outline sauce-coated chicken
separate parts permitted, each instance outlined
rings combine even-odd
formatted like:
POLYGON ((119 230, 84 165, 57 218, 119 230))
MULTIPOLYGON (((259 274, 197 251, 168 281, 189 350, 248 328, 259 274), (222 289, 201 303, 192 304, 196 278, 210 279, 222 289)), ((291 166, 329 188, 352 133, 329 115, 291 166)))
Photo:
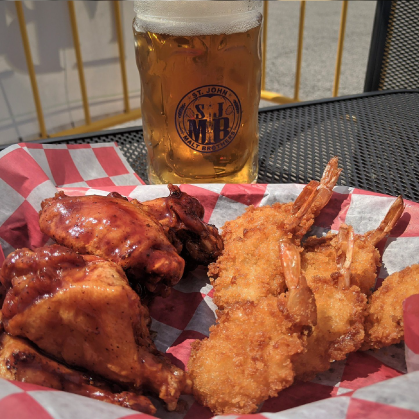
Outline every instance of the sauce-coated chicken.
MULTIPOLYGON (((150 215, 156 218, 166 231, 168 236, 179 252, 189 265, 199 264, 206 265, 216 260, 223 250, 223 242, 218 230, 215 226, 205 223, 202 219, 204 215, 204 209, 200 202, 195 198, 183 192, 175 185, 169 185, 170 196, 165 198, 158 198, 153 200, 142 202, 143 209, 150 215)), ((133 200, 132 202, 135 206, 139 201, 133 200)))
POLYGON ((132 290, 122 269, 114 263, 95 256, 83 256, 59 245, 55 245, 33 250, 21 249, 10 254, 3 265, 0 275, 0 279, 7 291, 2 310, 5 331, 11 335, 27 338, 48 354, 68 365, 82 368, 119 384, 156 392, 162 400, 166 402, 169 410, 175 410, 181 391, 189 391, 190 383, 184 372, 170 364, 156 349, 150 337, 148 327, 150 319, 147 308, 141 305, 138 295, 132 290))
POLYGON ((97 195, 70 197, 59 191, 54 197, 43 201, 39 219, 41 231, 54 239, 57 243, 71 248, 77 252, 84 254, 93 254, 116 263, 124 269, 132 282, 144 284, 150 292, 168 294, 168 288, 176 284, 182 277, 185 263, 168 239, 161 225, 153 218, 148 215, 141 205, 133 205, 124 199, 112 197, 95 196, 97 195))
POLYGON ((41 354, 26 340, 3 333, 0 337, 0 377, 5 379, 26 382, 76 394, 150 414, 155 414, 156 409, 147 397, 130 391, 124 391, 88 374, 71 369, 41 354))
MULTIPOLYGON (((141 202, 135 199, 129 201, 135 206, 146 212, 149 216, 158 221, 163 228, 169 240, 187 263, 189 270, 193 269, 198 265, 207 265, 216 260, 223 250, 223 241, 216 227, 206 223, 203 220, 205 210, 201 203, 195 198, 186 193, 181 191, 179 187, 175 185, 169 184, 170 196, 158 198, 152 200, 141 202)), ((128 199, 116 192, 112 192, 107 197, 118 198, 128 201, 128 199)))

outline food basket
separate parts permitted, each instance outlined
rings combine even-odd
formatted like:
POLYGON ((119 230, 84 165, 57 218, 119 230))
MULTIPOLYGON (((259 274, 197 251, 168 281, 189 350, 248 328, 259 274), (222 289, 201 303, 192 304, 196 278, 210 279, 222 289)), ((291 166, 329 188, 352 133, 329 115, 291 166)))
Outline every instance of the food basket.
MULTIPOLYGON (((41 201, 62 189, 67 195, 106 194, 115 190, 125 196, 143 201, 169 195, 167 185, 146 186, 128 164, 115 143, 68 145, 19 144, 9 147, 0 153, 0 189, 2 200, 0 211, 0 241, 2 249, 1 260, 17 247, 41 247, 50 241, 40 231, 37 219, 41 201)), ((419 296, 412 296, 407 300, 405 313, 406 349, 403 343, 379 350, 351 353, 345 361, 335 362, 330 370, 317 376, 312 382, 299 382, 263 403, 255 417, 265 418, 320 417, 348 418, 419 417, 419 404, 416 400, 419 377, 417 355, 419 351, 419 296)), ((203 267, 199 267, 180 281, 168 298, 157 297, 150 306, 152 321, 151 330, 156 333, 155 344, 177 367, 186 368, 192 341, 208 337, 208 329, 216 320, 216 308, 212 300, 212 288, 203 267)), ((55 391, 26 383, 10 382, 0 379, 0 417, 5 419, 90 417, 110 418, 147 417, 133 411, 76 395, 55 391)), ((242 214, 249 205, 259 206, 294 201, 304 186, 293 184, 243 185, 201 184, 197 185, 180 185, 181 190, 197 198, 205 208, 205 221, 221 228, 225 222, 242 214)), ((363 233, 377 227, 393 201, 393 197, 339 185, 334 190, 332 198, 316 220, 310 234, 320 236, 331 230, 337 230, 342 223, 352 224, 356 233, 363 233)), ((377 285, 387 276, 419 261, 419 205, 405 200, 406 208, 399 222, 388 238, 380 242, 379 249, 383 255, 377 285)), ((182 396, 188 407, 184 413, 168 413, 157 399, 151 399, 158 409, 156 416, 167 419, 191 418, 210 418, 212 413, 188 396, 182 396)))

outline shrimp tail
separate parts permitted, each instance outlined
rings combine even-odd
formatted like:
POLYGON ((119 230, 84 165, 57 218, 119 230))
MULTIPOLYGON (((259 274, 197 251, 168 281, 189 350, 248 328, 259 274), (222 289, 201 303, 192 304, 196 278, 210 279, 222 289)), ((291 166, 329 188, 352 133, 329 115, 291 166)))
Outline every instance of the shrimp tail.
POLYGON ((327 204, 329 202, 333 192, 333 189, 337 182, 342 170, 338 168, 338 157, 334 156, 328 163, 325 169, 318 188, 318 192, 313 204, 311 213, 314 218, 318 216, 320 212, 327 204))
POLYGON ((337 253, 337 257, 336 260, 339 271, 338 288, 342 290, 350 288, 351 284, 350 277, 350 269, 353 257, 354 246, 355 238, 353 227, 345 224, 342 224, 339 229, 337 240, 339 249, 337 253))
POLYGON ((307 213, 311 212, 311 207, 316 199, 317 193, 317 187, 320 183, 316 181, 311 181, 303 190, 301 194, 297 198, 293 206, 292 214, 289 218, 284 221, 283 227, 284 231, 291 231, 299 225, 307 213))
POLYGON ((333 157, 329 162, 326 167, 320 182, 312 181, 306 186, 294 202, 292 209, 292 214, 291 219, 285 229, 295 229, 294 235, 297 239, 301 239, 308 231, 314 222, 314 220, 331 199, 333 193, 333 189, 336 184, 342 170, 338 168, 338 157, 333 157))
POLYGON ((279 245, 280 249, 280 253, 285 279, 288 289, 287 309, 293 318, 295 323, 301 326, 315 326, 317 323, 317 309, 314 295, 307 283, 306 279, 301 270, 300 253, 297 247, 293 244, 283 240, 279 245))
POLYGON ((400 218, 405 208, 403 200, 401 196, 398 196, 391 206, 385 217, 377 229, 367 232, 364 236, 364 240, 375 246, 385 237, 389 234, 396 224, 400 218))
POLYGON ((301 209, 307 205, 307 201, 312 197, 313 201, 314 200, 316 195, 317 195, 317 190, 321 183, 315 180, 312 180, 305 186, 299 195, 293 203, 292 212, 293 215, 297 214, 301 209))

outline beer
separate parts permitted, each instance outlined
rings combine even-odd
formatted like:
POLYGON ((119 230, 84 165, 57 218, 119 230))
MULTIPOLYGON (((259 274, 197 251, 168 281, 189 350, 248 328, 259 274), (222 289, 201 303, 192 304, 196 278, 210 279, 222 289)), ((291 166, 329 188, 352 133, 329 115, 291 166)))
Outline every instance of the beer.
MULTIPOLYGON (((136 20, 134 26, 136 57, 141 79, 144 138, 147 146, 149 179, 150 183, 251 183, 256 181, 258 168, 258 126, 257 115, 260 97, 261 58, 260 43, 261 14, 253 12, 241 18, 238 24, 226 24, 225 19, 214 19, 210 24, 201 18, 194 22, 192 18, 187 25, 174 19, 170 24, 162 25, 136 20)), ((218 4, 228 2, 197 2, 218 4)), ((182 2, 155 2, 168 4, 182 2)))

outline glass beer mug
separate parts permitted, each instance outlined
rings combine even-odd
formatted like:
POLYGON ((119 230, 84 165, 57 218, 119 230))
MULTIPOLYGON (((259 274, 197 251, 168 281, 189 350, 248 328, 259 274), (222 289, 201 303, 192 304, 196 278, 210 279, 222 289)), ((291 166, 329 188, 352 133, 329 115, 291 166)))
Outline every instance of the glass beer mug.
POLYGON ((257 181, 258 163, 258 109, 260 98, 261 60, 261 24, 260 1, 140 1, 135 2, 136 17, 133 24, 135 40, 136 58, 141 80, 141 96, 144 137, 148 152, 148 173, 150 183, 253 183, 257 181))

